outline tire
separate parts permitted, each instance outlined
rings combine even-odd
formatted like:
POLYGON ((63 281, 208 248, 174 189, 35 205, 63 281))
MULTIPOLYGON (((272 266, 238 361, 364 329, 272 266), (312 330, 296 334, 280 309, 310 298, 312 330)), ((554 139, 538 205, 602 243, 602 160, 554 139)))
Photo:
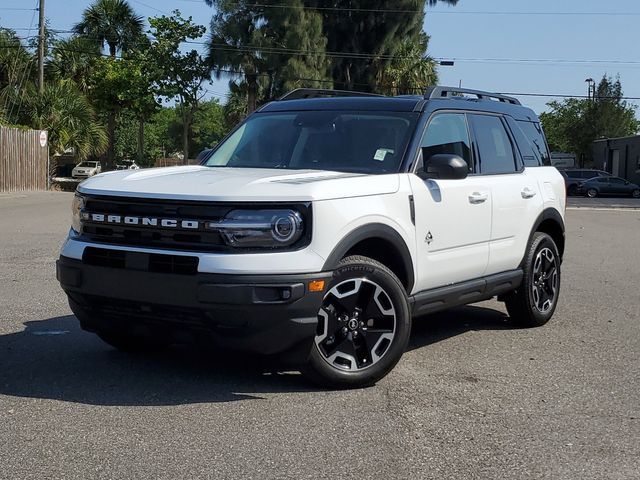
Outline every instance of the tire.
POLYGON ((523 281, 519 288, 506 296, 505 301, 507 310, 512 322, 517 325, 524 327, 538 327, 547 323, 554 314, 558 301, 560 290, 561 271, 560 258, 556 244, 550 236, 541 232, 535 232, 526 254, 524 262, 523 274, 523 281))
POLYGON ((567 191, 567 195, 570 196, 576 196, 578 193, 577 185, 570 185, 567 191))
POLYGON ((319 385, 334 388, 358 388, 372 385, 389 373, 401 358, 408 344, 411 328, 411 315, 407 293, 398 278, 383 264, 364 256, 351 256, 342 260, 335 271, 318 315, 318 330, 307 363, 302 370, 307 377, 319 385))
POLYGON ((598 196, 598 192, 596 189, 592 188, 591 188, 587 190, 586 195, 587 197, 591 198, 595 198, 598 196))
POLYGON ((169 343, 158 338, 142 337, 131 334, 127 334, 110 332, 96 332, 96 334, 101 340, 120 351, 128 353, 149 353, 163 350, 169 346, 169 343))
POLYGON ((640 198, 640 189, 636 189, 635 191, 634 189, 631 196, 634 198, 640 198))

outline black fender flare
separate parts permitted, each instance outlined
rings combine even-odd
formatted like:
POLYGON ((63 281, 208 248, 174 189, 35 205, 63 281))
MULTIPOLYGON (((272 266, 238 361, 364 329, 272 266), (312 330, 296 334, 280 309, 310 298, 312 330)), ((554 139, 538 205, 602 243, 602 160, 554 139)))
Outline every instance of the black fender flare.
POLYGON ((340 240, 327 258, 323 267, 323 271, 329 271, 335 269, 342 258, 356 245, 364 240, 375 239, 380 239, 390 243, 399 255, 403 265, 407 274, 407 292, 411 291, 415 281, 415 277, 412 256, 402 236, 393 228, 387 225, 379 223, 371 223, 359 227, 353 230, 340 240))
MULTIPOLYGON (((548 220, 551 220, 558 224, 561 230, 563 239, 563 245, 559 245, 561 260, 563 256, 564 250, 565 224, 562 216, 556 208, 550 207, 544 210, 537 218, 531 230, 527 244, 527 250, 531 242, 534 234, 539 228, 542 223, 548 220)), ((525 257, 527 252, 525 251, 519 267, 523 267, 525 257)))

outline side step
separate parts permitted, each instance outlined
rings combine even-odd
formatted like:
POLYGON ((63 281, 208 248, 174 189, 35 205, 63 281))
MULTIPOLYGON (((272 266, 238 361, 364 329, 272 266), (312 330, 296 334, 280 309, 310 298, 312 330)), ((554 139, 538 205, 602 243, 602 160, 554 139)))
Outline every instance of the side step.
POLYGON ((477 279, 420 292, 410 297, 410 302, 412 306, 412 313, 413 317, 437 312, 454 307, 483 301, 516 289, 520 286, 523 276, 522 268, 501 273, 477 279))

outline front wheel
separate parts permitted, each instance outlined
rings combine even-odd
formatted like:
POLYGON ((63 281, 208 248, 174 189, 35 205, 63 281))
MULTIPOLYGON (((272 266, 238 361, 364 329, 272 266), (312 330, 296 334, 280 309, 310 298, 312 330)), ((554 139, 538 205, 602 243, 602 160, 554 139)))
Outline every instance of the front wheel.
POLYGON ((598 193, 599 192, 595 189, 591 188, 589 189, 588 189, 586 194, 588 198, 593 198, 597 197, 598 193))
POLYGON ((535 327, 544 325, 551 319, 557 305, 560 289, 561 272, 560 265, 560 258, 556 244, 550 236, 541 232, 535 232, 525 258, 523 272, 523 281, 519 288, 506 296, 505 302, 508 313, 514 323, 526 327, 535 327))
POLYGON ((635 189, 634 191, 633 189, 632 196, 634 198, 640 198, 640 189, 635 189))
POLYGON ((360 256, 352 256, 341 261, 329 286, 318 314, 318 327, 308 362, 303 371, 310 379, 324 386, 347 388, 362 387, 372 385, 389 373, 401 358, 408 343, 411 327, 411 317, 407 295, 400 281, 387 267, 372 259, 360 256))

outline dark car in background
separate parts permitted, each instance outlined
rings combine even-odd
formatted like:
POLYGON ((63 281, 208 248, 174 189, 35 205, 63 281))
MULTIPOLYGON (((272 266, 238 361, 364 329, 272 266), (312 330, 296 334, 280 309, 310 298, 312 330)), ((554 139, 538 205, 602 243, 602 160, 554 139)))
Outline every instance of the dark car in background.
POLYGON ((569 196, 579 195, 578 185, 586 180, 596 177, 610 176, 611 174, 605 171, 593 169, 586 169, 564 168, 559 170, 565 180, 566 191, 569 196))
POLYGON ((610 176, 603 176, 589 179, 578 184, 578 193, 586 196, 592 198, 602 195, 631 196, 634 198, 640 198, 640 186, 618 177, 610 176))

